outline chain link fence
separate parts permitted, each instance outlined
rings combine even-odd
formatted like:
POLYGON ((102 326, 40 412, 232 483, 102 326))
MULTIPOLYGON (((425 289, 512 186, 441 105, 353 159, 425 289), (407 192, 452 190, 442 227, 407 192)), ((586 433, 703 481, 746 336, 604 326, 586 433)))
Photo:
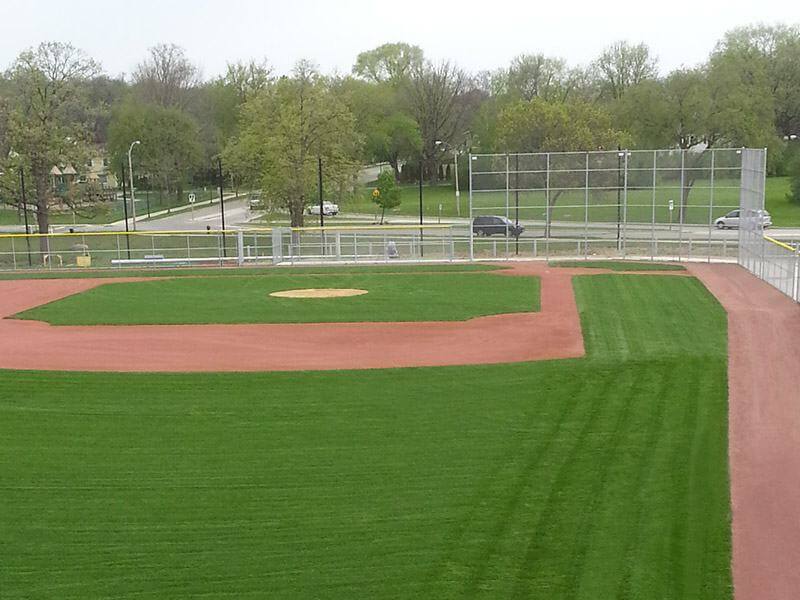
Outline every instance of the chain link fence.
POLYGON ((268 228, 219 231, 102 232, 0 235, 0 270, 37 270, 107 268, 213 266, 260 264, 295 264, 319 262, 356 262, 449 261, 467 254, 468 240, 462 235, 460 240, 449 225, 303 228, 268 228))
POLYGON ((755 275, 775 287, 794 300, 800 303, 800 243, 779 241, 765 234, 765 227, 768 222, 768 217, 764 210, 765 202, 766 168, 766 150, 743 150, 742 164, 741 203, 739 236, 740 256, 739 263, 755 275))
POLYGON ((686 260, 735 259, 738 254, 738 236, 724 224, 725 217, 739 208, 742 161, 742 149, 672 149, 645 151, 613 151, 470 155, 470 258, 496 257, 497 239, 501 240, 500 257, 568 256, 686 260))

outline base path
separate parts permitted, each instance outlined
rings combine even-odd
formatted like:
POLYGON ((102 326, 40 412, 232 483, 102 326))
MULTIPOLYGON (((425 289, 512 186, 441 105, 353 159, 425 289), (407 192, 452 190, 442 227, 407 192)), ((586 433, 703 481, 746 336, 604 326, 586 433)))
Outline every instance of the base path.
POLYGON ((53 326, 44 323, 6 318, 26 309, 121 279, 31 280, 0 281, 0 369, 147 372, 187 372, 290 371, 437 366, 515 362, 582 357, 585 351, 570 278, 581 269, 551 269, 542 263, 521 265, 498 274, 541 277, 541 312, 495 315, 458 322, 261 324, 245 325, 53 326))
POLYGON ((733 513, 733 573, 736 600, 792 600, 800 598, 800 306, 767 284, 735 265, 692 265, 690 269, 720 301, 728 312, 729 336, 729 423, 732 507, 733 513))

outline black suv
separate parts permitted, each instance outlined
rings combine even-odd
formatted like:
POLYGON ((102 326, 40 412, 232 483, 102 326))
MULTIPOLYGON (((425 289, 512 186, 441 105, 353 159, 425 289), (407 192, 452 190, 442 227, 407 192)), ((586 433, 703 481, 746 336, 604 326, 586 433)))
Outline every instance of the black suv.
POLYGON ((478 236, 507 235, 513 237, 520 237, 524 230, 522 225, 516 225, 506 217, 498 216, 480 216, 473 219, 473 233, 478 236))

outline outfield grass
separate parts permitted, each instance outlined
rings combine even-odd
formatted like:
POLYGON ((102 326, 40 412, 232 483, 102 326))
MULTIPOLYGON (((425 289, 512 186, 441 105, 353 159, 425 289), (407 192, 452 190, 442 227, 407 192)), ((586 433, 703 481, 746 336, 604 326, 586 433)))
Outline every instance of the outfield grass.
POLYGON ((183 278, 127 283, 111 283, 20 313, 17 318, 44 321, 56 325, 84 325, 286 323, 383 321, 458 321, 485 315, 539 311, 539 279, 534 277, 501 277, 478 273, 420 274, 331 274, 301 276, 276 274, 266 277, 210 278, 183 278), (330 299, 299 299, 270 297, 269 293, 300 288, 351 288, 368 290, 367 295, 330 299))
POLYGON ((2 564, 0 582, 3 597, 118 598, 210 596, 244 598, 511 598, 574 599, 731 598, 726 402, 726 321, 724 311, 695 279, 600 274, 575 280, 588 354, 586 359, 511 365, 325 373, 155 375, 0 372, 0 460, 2 564))
POLYGON ((548 264, 552 267, 575 268, 587 268, 604 269, 623 272, 644 271, 686 271, 685 267, 681 265, 664 263, 652 262, 619 261, 611 260, 607 261, 583 260, 566 260, 562 261, 552 261, 548 264))

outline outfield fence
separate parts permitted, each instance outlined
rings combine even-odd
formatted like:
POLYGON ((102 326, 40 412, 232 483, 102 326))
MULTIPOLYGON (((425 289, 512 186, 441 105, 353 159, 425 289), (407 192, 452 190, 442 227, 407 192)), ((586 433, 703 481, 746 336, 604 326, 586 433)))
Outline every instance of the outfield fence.
POLYGON ((744 150, 743 154, 739 240, 740 251, 739 264, 761 279, 772 285, 794 300, 800 303, 800 243, 780 241, 765 234, 764 217, 766 174, 766 150, 744 150))
POLYGON ((448 224, 367 225, 344 227, 252 227, 223 231, 172 231, 94 232, 0 235, 0 269, 115 268, 201 265, 205 266, 361 262, 540 259, 561 258, 609 258, 687 261, 735 261, 798 300, 798 246, 765 237, 763 218, 767 150, 740 149, 674 150, 470 155, 469 219, 456 219, 448 224), (719 217, 739 211, 740 230, 720 228, 719 217), (481 222, 496 223, 487 230, 481 222))
POLYGON ((739 208, 740 201, 743 149, 690 149, 494 154, 476 154, 469 157, 470 190, 469 194, 470 236, 470 257, 479 258, 486 254, 487 247, 494 249, 494 236, 504 238, 502 253, 509 257, 560 254, 566 249, 575 248, 571 253, 588 258, 593 254, 613 258, 668 258, 676 260, 727 259, 737 257, 738 236, 719 228, 718 219, 739 208), (539 238, 535 247, 528 242, 529 237, 539 238), (487 232, 487 223, 495 222, 495 229, 487 232))

